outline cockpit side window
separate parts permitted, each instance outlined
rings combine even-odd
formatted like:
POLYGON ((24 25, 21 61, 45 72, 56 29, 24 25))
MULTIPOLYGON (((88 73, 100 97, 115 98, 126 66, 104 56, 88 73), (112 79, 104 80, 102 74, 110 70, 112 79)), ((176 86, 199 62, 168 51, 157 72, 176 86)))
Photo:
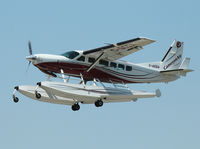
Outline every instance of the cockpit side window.
POLYGON ((80 57, 76 60, 84 62, 85 60, 85 56, 82 56, 80 57))
POLYGON ((79 53, 75 51, 68 51, 70 52, 66 52, 62 54, 61 55, 66 57, 70 59, 73 59, 79 55, 79 53))

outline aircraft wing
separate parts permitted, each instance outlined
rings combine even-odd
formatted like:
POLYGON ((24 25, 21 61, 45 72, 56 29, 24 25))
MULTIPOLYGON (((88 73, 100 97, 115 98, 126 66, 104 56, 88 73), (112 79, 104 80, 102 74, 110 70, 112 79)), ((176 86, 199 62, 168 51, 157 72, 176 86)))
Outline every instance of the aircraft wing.
POLYGON ((149 39, 140 37, 140 38, 131 39, 126 41, 124 41, 114 44, 110 44, 110 45, 98 48, 89 50, 83 52, 84 55, 86 55, 96 58, 98 58, 100 54, 101 56, 102 54, 101 58, 104 59, 113 61, 121 58, 128 55, 138 51, 142 49, 143 47, 144 46, 154 42, 156 41, 149 39))

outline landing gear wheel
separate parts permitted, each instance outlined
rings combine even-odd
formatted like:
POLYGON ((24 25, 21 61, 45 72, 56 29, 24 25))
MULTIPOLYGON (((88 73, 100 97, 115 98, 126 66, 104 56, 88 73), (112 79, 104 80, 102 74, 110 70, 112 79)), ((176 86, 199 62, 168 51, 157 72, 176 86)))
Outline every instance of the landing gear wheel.
POLYGON ((13 101, 16 103, 20 100, 16 97, 13 97, 13 101))
POLYGON ((35 92, 35 95, 37 99, 40 99, 41 98, 41 94, 37 92, 35 92))
POLYGON ((72 106, 72 110, 74 111, 78 111, 80 109, 80 105, 77 103, 73 105, 72 106))
POLYGON ((95 103, 96 108, 97 107, 99 107, 103 106, 103 101, 101 100, 97 100, 95 103))

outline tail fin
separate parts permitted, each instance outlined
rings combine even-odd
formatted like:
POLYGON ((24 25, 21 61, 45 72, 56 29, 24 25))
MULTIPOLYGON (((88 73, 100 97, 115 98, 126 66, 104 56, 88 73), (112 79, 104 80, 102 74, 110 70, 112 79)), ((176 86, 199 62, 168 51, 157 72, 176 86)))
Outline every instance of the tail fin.
POLYGON ((171 70, 178 69, 180 66, 182 62, 183 47, 184 43, 179 41, 174 40, 168 51, 162 60, 162 64, 163 70, 171 70))

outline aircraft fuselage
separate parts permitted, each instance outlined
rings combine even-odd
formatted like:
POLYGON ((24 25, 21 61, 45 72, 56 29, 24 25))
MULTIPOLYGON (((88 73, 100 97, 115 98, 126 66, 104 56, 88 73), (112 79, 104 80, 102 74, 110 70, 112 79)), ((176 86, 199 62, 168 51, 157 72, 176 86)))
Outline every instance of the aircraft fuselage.
POLYGON ((60 73, 61 69, 65 72, 64 73, 71 76, 80 77, 80 73, 86 81, 92 80, 95 78, 100 80, 100 81, 104 82, 133 83, 143 83, 164 82, 168 82, 173 81, 179 78, 179 76, 177 75, 164 75, 160 73, 160 68, 159 64, 135 64, 119 60, 113 61, 100 60, 90 71, 86 71, 91 65, 93 61, 93 57, 84 56, 81 51, 75 51, 79 53, 78 55, 73 58, 69 58, 61 55, 37 54, 26 58, 30 61, 38 68, 43 72, 51 75, 55 75, 55 73, 60 73))

